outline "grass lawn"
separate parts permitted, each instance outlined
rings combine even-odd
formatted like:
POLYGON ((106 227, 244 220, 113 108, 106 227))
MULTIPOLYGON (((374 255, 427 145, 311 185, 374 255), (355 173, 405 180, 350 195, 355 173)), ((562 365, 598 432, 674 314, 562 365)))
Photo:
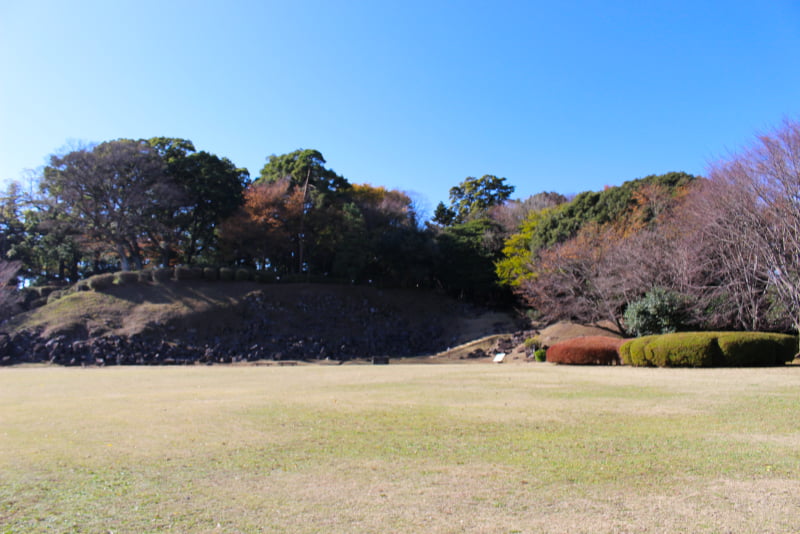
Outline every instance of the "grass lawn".
POLYGON ((800 367, 757 369, 655 369, 620 367, 571 367, 546 364, 488 365, 433 365, 151 368, 141 367, 84 369, 42 367, 0 368, 0 533, 58 532, 115 533, 168 532, 396 532, 567 532, 574 533, 665 532, 796 532, 800 523, 800 367))

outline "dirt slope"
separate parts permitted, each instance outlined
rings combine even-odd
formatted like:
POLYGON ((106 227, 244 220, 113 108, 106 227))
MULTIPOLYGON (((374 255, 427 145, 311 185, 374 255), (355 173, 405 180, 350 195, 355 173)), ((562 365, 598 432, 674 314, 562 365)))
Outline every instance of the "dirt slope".
MULTIPOLYGON (((59 345, 66 358, 76 359, 103 339, 103 352, 149 352, 158 342, 161 351, 179 354, 207 355, 220 361, 250 359, 339 359, 366 358, 378 355, 407 356, 430 354, 491 334, 514 331, 517 327, 511 315, 486 310, 425 291, 382 289, 368 287, 310 284, 260 284, 249 282, 167 281, 115 286, 101 292, 85 291, 71 293, 42 307, 19 315, 3 327, 22 350, 30 352, 40 345, 59 345)), ((53 350, 42 350, 40 358, 53 359, 53 350)), ((125 354, 117 354, 116 361, 127 362, 125 354)), ((89 350, 95 358, 99 350, 89 350)))

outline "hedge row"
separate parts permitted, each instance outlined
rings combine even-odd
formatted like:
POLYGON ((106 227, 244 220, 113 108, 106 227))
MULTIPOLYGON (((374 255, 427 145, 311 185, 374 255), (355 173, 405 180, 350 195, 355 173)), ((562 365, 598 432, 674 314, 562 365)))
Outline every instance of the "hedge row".
POLYGON ((782 365, 793 360, 798 350, 798 337, 784 334, 753 332, 689 332, 648 336, 629 340, 620 346, 620 355, 623 363, 635 366, 681 367, 741 367, 782 365))
POLYGON ((556 343, 548 348, 546 352, 546 361, 551 363, 585 365, 612 365, 620 363, 619 348, 625 341, 624 339, 602 336, 585 336, 556 343))

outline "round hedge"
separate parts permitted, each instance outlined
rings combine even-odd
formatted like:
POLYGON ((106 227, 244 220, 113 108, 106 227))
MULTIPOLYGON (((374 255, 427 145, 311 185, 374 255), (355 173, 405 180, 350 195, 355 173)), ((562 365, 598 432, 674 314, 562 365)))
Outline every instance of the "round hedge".
POLYGON ((158 268, 153 270, 152 276, 154 281, 159 282, 167 281, 173 279, 173 269, 169 268, 158 268))
POLYGON ((114 273, 105 273, 101 274, 95 275, 87 279, 89 286, 92 290, 97 291, 109 288, 113 285, 114 281, 114 273))
POLYGON ((138 271, 122 271, 114 273, 114 283, 118 285, 134 284, 139 282, 140 276, 138 271))
POLYGON ((203 274, 203 279, 206 280, 215 281, 219 279, 219 269, 212 267, 205 267, 202 272, 203 274))
POLYGON ((556 343, 547 349, 546 358, 547 362, 563 364, 584 365, 614 365, 620 363, 619 348, 626 340, 605 336, 585 336, 571 339, 556 343))
POLYGON ((646 336, 627 341, 620 348, 620 353, 623 363, 635 366, 678 367, 743 367, 783 365, 793 360, 798 348, 798 337, 790 335, 758 332, 686 332, 660 335, 646 336))

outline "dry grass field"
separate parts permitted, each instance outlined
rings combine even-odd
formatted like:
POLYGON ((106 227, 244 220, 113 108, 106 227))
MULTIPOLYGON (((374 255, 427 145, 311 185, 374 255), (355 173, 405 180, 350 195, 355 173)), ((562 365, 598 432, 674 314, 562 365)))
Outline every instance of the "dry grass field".
POLYGON ((0 533, 280 532, 407 532, 712 533, 796 532, 800 523, 800 367, 757 369, 651 369, 620 367, 571 367, 546 364, 484 365, 298 366, 294 367, 74 368, 32 367, 0 369, 0 533))

